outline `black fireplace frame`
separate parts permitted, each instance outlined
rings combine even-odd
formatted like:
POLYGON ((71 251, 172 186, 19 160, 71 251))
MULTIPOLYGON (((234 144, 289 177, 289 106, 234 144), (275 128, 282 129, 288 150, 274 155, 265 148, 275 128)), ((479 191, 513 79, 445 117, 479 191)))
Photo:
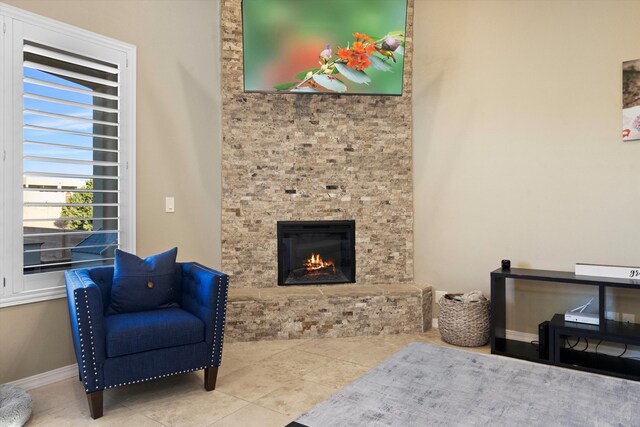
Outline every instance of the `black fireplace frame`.
POLYGON ((335 282, 337 281, 325 282, 320 280, 313 284, 338 284, 355 283, 356 277, 355 220, 320 220, 316 221, 277 221, 277 241, 278 263, 278 286, 300 286, 300 283, 285 283, 286 279, 284 276, 285 250, 283 239, 284 232, 307 231, 317 230, 318 231, 324 231, 331 227, 337 232, 348 232, 348 237, 353 243, 350 250, 351 266, 351 276, 347 281, 335 282))

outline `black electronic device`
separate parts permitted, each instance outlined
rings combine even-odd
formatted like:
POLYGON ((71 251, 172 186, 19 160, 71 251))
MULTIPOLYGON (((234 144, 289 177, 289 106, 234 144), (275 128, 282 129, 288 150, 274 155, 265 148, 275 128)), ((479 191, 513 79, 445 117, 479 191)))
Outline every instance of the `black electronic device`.
POLYGON ((504 270, 509 270, 511 266, 511 261, 508 259, 505 259, 501 260, 501 268, 504 270))
POLYGON ((549 327, 550 321, 544 321, 538 325, 539 337, 538 342, 539 352, 542 357, 548 356, 549 352, 549 327))

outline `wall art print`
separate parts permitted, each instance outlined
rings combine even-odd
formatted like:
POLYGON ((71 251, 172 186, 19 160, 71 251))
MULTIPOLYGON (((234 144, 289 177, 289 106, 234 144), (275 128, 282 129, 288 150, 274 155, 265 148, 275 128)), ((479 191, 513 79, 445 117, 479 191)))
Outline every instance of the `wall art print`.
POLYGON ((623 126, 622 133, 623 141, 640 140, 640 59, 628 61, 623 62, 623 126))

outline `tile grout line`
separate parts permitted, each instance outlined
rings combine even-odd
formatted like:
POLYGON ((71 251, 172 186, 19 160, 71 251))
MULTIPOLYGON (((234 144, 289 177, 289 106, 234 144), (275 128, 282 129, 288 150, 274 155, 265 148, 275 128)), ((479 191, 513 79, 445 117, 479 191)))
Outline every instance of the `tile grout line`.
POLYGON ((206 425, 206 427, 210 427, 217 423, 247 407, 253 404, 253 403, 245 399, 232 395, 231 394, 215 390, 219 393, 242 401, 246 403, 247 404, 241 407, 229 414, 221 418, 206 425))

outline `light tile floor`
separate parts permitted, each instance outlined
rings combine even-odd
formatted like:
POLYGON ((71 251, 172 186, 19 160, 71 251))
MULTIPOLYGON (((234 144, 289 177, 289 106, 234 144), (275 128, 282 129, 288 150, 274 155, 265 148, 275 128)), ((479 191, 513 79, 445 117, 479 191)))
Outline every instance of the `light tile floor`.
MULTIPOLYGON (((74 378, 39 388, 30 390, 34 403, 33 414, 26 426, 182 426, 240 427, 245 426, 284 426, 411 342, 422 341, 445 346, 450 346, 442 341, 436 328, 425 333, 347 338, 329 338, 309 340, 289 340, 231 343, 225 344, 215 391, 204 392, 202 372, 180 375, 160 380, 104 391, 104 417, 91 421, 85 395, 80 382, 74 378)), ((489 346, 465 349, 489 354, 489 346)))

